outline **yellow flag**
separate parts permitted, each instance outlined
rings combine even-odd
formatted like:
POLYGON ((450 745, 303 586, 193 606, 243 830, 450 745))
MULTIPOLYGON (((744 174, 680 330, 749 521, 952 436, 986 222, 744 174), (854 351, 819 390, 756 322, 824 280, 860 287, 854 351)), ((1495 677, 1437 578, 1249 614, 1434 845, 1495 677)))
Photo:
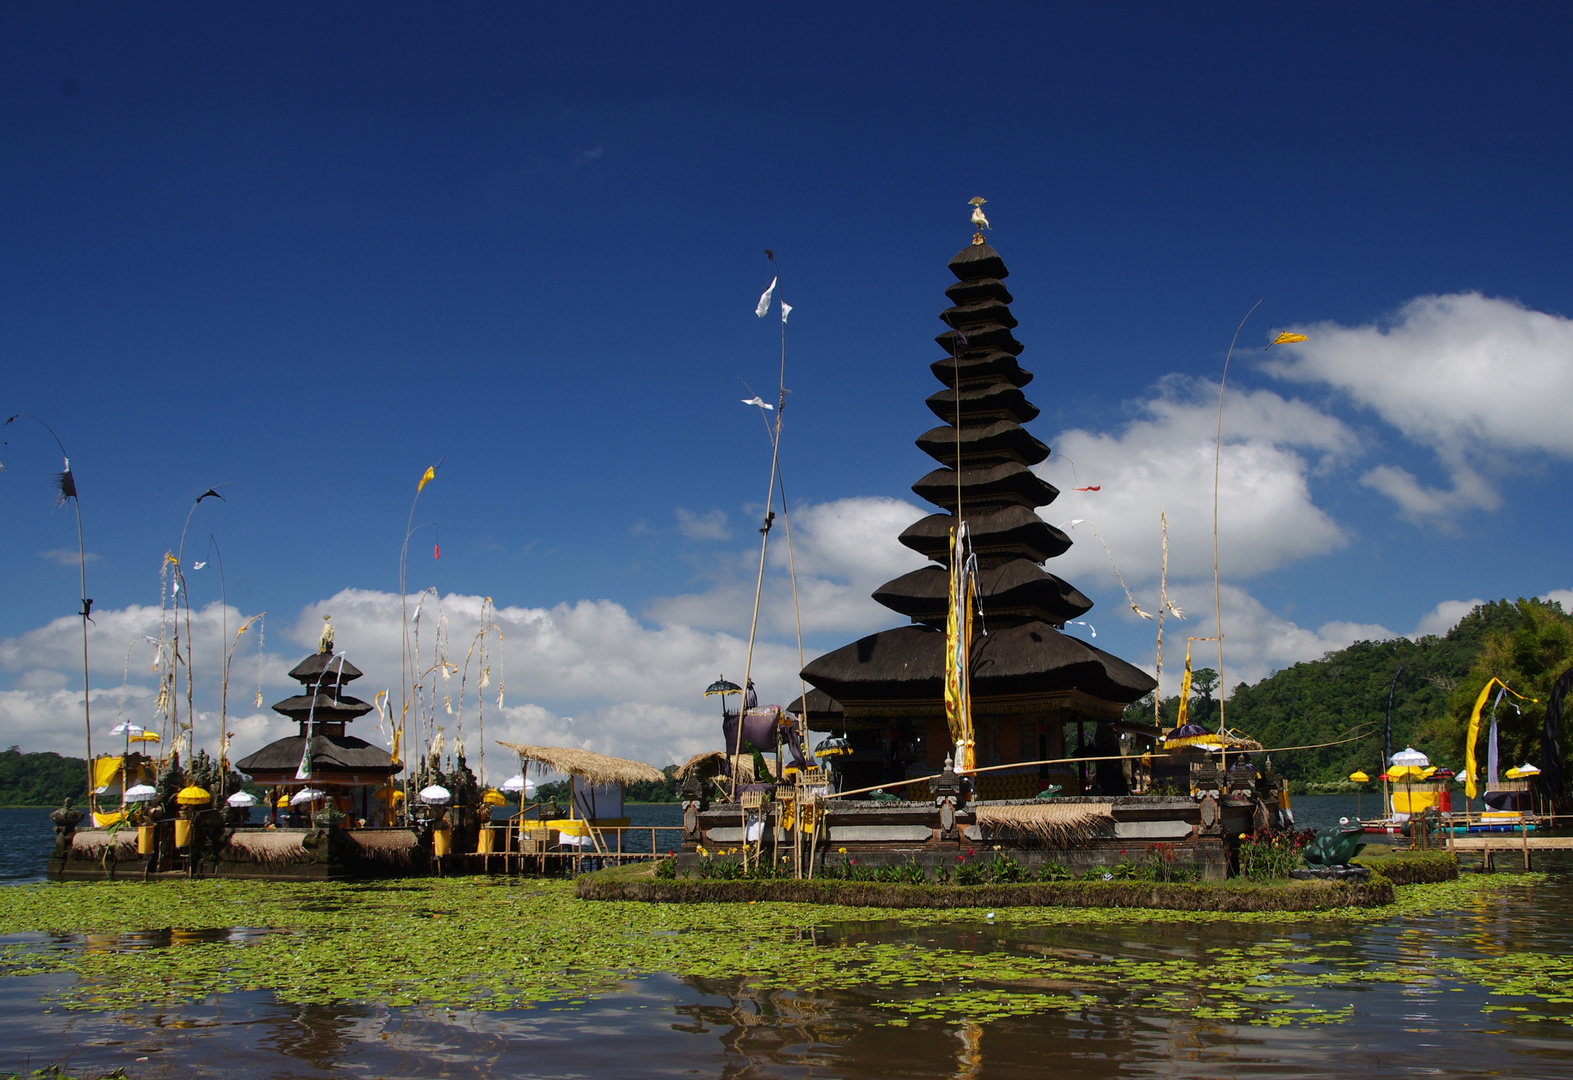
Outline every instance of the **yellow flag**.
POLYGON ((423 474, 419 481, 417 489, 417 494, 419 494, 427 482, 434 480, 435 476, 435 466, 430 466, 423 474))
POLYGON ((1473 799, 1477 797, 1475 748, 1479 732, 1481 713, 1493 687, 1499 683, 1499 679, 1492 677, 1481 691, 1473 708, 1466 737, 1465 752, 1465 787, 1467 799, 1473 799))
POLYGON ((1179 708, 1176 725, 1177 729, 1184 727, 1188 721, 1188 701, 1193 678, 1192 663, 1190 652, 1190 644, 1188 641, 1186 659, 1181 686, 1179 708))
POLYGON ((1307 341, 1308 337, 1305 335, 1283 331, 1269 344, 1269 348, 1273 345, 1296 343, 1307 341))

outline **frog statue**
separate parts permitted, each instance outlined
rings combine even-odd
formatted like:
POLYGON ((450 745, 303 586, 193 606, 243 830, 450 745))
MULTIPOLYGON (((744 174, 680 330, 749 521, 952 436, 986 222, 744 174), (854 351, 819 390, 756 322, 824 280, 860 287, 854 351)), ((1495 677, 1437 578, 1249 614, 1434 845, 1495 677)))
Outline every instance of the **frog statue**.
POLYGON ((1315 837, 1305 848, 1303 853, 1306 863, 1312 867, 1325 867, 1346 866, 1366 846, 1362 839, 1365 831, 1360 823, 1342 819, 1338 826, 1318 831, 1315 837))

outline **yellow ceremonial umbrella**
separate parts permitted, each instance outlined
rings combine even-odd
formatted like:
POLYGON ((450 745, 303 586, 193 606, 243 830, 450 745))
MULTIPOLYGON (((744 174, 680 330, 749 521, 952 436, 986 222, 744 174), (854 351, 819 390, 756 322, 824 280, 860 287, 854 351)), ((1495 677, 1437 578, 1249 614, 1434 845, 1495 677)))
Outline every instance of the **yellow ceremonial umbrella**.
POLYGON ((195 785, 190 785, 178 792, 176 798, 177 805, 188 807, 196 807, 208 805, 212 800, 212 796, 207 790, 195 785))
POLYGON ((499 791, 492 789, 485 792, 482 798, 485 804, 491 806, 502 806, 507 804, 506 797, 499 791))
MULTIPOLYGON (((1357 770, 1349 775, 1349 781, 1359 784, 1364 784, 1370 781, 1369 776, 1361 770, 1357 770)), ((1361 791, 1357 788, 1357 820, 1361 819, 1360 802, 1361 791)))

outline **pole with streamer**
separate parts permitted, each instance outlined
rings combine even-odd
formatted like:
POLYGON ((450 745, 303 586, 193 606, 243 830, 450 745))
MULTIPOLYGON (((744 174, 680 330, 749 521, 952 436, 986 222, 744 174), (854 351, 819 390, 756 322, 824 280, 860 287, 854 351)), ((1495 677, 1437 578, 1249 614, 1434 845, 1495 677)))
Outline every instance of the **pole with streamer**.
POLYGON ((86 595, 85 578, 85 550, 78 492, 70 465, 69 456, 55 431, 43 419, 31 414, 15 414, 7 419, 5 427, 20 418, 32 419, 45 429, 55 441, 63 457, 63 470, 57 477, 60 503, 71 500, 74 511, 79 550, 80 610, 82 645, 82 659, 86 748, 87 798, 91 810, 94 785, 90 708, 88 628, 93 600, 86 595))

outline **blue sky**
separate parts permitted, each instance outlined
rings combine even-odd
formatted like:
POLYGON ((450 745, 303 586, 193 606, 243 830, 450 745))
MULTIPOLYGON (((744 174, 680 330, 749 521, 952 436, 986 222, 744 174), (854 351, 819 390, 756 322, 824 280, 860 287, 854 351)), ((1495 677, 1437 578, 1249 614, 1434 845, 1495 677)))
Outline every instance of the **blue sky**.
MULTIPOLYGON (((778 254, 791 318, 784 450, 810 654, 900 621, 865 597, 914 562, 892 538, 923 511, 908 486, 930 467, 911 441, 926 428, 947 259, 969 239, 967 198, 982 194, 1008 266, 1039 436, 1056 449, 1043 474, 1067 491, 1043 516, 1096 522, 1143 607, 1155 596, 1159 510, 1175 525, 1173 577, 1193 635, 1210 634, 1211 435, 1223 357, 1239 319, 1262 297, 1229 370, 1222 543, 1229 684, 1364 637, 1442 628, 1469 599, 1566 593, 1570 436, 1570 17, 1562 6, 941 6, 551 10, 479 5, 34 5, 0 11, 0 411, 43 416, 70 449, 92 561, 95 708, 148 713, 147 677, 123 676, 126 649, 158 626, 159 565, 199 491, 233 481, 192 515, 187 565, 217 540, 234 618, 267 610, 266 698, 329 612, 368 683, 397 686, 397 561, 416 477, 445 456, 415 520, 439 522, 442 559, 419 532, 409 583, 446 596, 456 642, 485 595, 506 613, 507 732, 665 761, 716 741, 698 690, 719 670, 740 673, 769 450, 740 381, 772 397, 779 339, 751 310, 778 254), (1309 333, 1305 347, 1261 353, 1271 324, 1309 333), (1067 455, 1100 493, 1072 493, 1067 455)), ((70 513, 51 509, 52 440, 18 420, 0 448, 0 718, 26 748, 76 749, 59 721, 77 706, 69 650, 77 592, 70 513)), ((1099 644, 1150 666, 1153 629, 1130 613, 1096 540, 1080 525, 1073 553, 1049 565, 1092 596, 1099 644)), ((768 699, 796 696, 790 603, 773 570, 756 667, 768 699)), ((239 743, 279 735, 247 696, 239 743)), ((219 646, 215 629, 195 672, 209 709, 219 646)), ((210 570, 188 575, 199 615, 220 596, 210 570)))

